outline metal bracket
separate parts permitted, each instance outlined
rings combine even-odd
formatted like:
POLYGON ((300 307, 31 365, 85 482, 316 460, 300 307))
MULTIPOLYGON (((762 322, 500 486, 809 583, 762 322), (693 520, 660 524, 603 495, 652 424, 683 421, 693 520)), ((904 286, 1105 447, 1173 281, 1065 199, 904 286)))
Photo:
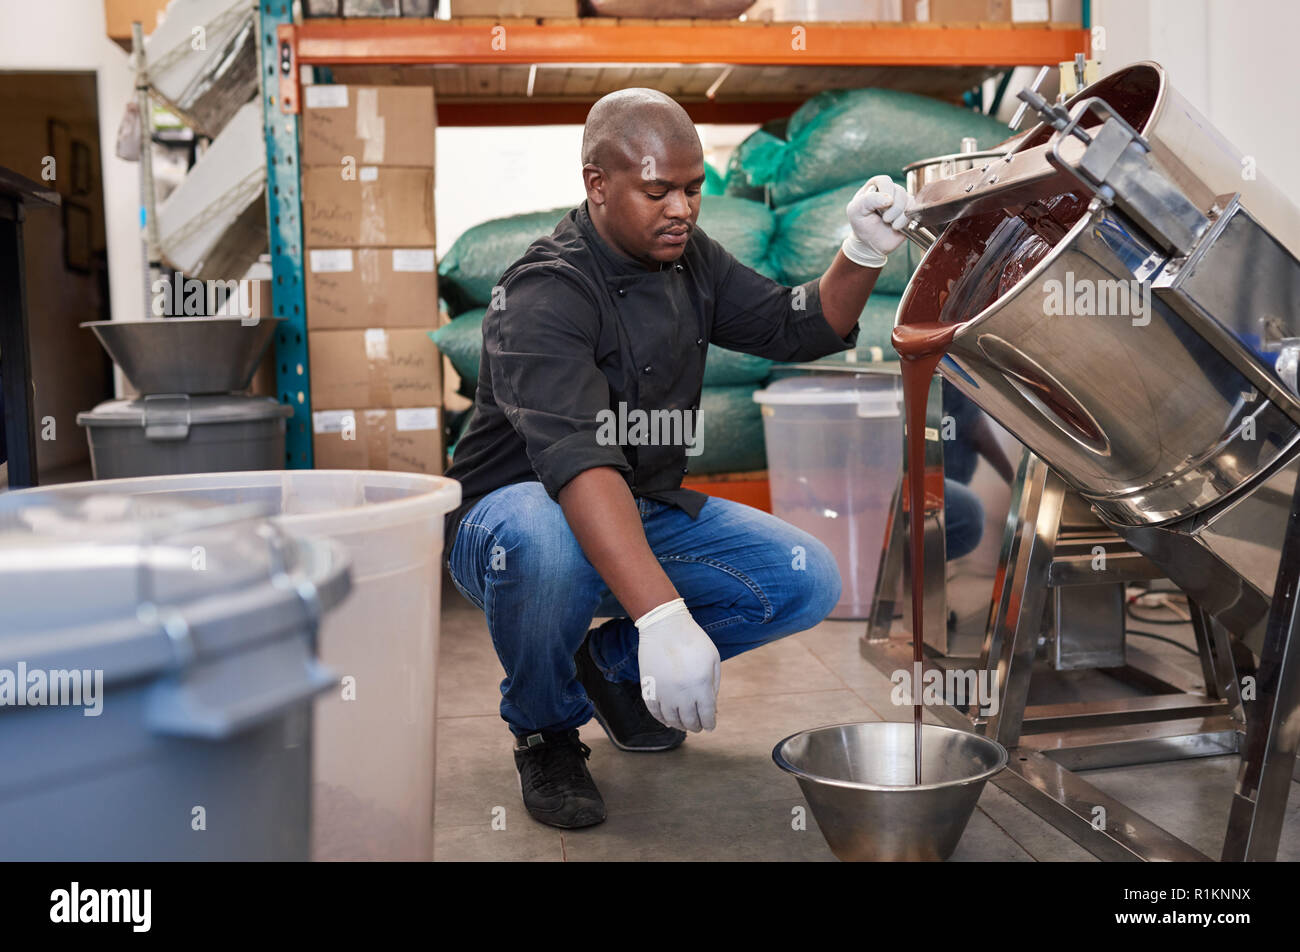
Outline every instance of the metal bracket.
POLYGON ((1048 123, 1059 131, 1046 158, 1050 165, 1072 175, 1104 203, 1116 205, 1142 229, 1167 251, 1179 255, 1189 253, 1208 229, 1210 220, 1177 186, 1150 164, 1151 144, 1102 99, 1091 97, 1077 102, 1065 119, 1061 107, 1046 105, 1040 111, 1048 123), (1090 112, 1105 120, 1091 136, 1079 125, 1090 112), (1084 150, 1071 161, 1062 150, 1074 138, 1085 144, 1084 150))

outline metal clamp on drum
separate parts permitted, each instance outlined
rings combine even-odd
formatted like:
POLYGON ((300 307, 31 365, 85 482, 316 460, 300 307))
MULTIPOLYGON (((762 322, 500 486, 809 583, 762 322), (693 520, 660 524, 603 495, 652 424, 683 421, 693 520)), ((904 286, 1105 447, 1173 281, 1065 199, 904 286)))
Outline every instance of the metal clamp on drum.
POLYGON ((1106 204, 1116 204, 1165 249, 1176 254, 1187 254, 1206 232, 1210 221, 1174 183, 1154 169, 1148 161, 1151 144, 1102 99, 1091 97, 1079 101, 1067 115, 1062 108, 1047 103, 1035 93, 1025 92, 1021 96, 1039 111, 1059 132, 1046 159, 1051 165, 1074 176, 1106 204), (1079 124, 1089 113, 1105 119, 1102 126, 1091 136, 1079 124), (1061 151, 1072 139, 1078 139, 1087 148, 1072 161, 1061 151))

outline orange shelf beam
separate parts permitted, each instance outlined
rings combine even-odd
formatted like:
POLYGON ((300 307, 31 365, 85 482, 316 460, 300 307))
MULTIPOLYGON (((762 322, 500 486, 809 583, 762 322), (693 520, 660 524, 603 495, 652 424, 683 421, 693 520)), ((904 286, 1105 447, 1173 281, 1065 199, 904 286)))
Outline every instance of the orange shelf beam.
MULTIPOLYGON (((591 100, 579 101, 501 101, 491 100, 484 102, 460 101, 448 102, 444 100, 437 104, 437 121, 439 126, 525 126, 563 124, 584 125, 592 104, 591 100)), ((771 119, 792 115, 808 97, 784 100, 732 100, 699 102, 682 100, 681 105, 695 123, 761 124, 771 119)))
POLYGON ((725 21, 673 21, 627 24, 599 18, 550 21, 504 19, 467 22, 430 19, 376 18, 351 20, 309 19, 297 25, 279 27, 281 103, 284 112, 297 112, 297 66, 458 64, 463 65, 573 63, 661 63, 802 66, 987 66, 1048 65, 1072 59, 1076 52, 1090 53, 1089 34, 1084 29, 993 25, 952 26, 927 24, 867 23, 748 24, 725 21))

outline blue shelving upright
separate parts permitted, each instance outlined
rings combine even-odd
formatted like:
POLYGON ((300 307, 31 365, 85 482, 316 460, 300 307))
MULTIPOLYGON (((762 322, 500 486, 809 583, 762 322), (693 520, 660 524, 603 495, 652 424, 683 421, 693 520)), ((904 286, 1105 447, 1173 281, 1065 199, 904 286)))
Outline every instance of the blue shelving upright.
POLYGON ((267 162, 267 219, 273 281, 273 308, 275 315, 285 319, 276 332, 275 349, 278 399, 292 407, 294 413, 287 421, 285 469, 304 469, 313 467, 311 409, 307 342, 299 162, 299 116, 282 114, 278 100, 281 52, 277 38, 277 25, 293 23, 291 0, 260 0, 258 7, 262 78, 261 91, 267 162))

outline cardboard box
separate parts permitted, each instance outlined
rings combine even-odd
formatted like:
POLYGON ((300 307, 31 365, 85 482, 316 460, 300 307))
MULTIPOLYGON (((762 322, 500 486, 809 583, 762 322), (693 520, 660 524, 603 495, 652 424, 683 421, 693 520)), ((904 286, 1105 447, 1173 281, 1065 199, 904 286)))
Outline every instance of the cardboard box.
POLYGON ((515 17, 538 18, 565 18, 578 16, 578 0, 450 0, 449 16, 454 17, 515 17))
POLYGON ((800 23, 821 21, 884 22, 898 22, 901 18, 902 0, 808 0, 759 0, 743 12, 747 21, 800 23))
POLYGON ((1044 23, 1048 22, 1077 25, 1082 23, 1081 0, 903 0, 903 21, 945 23, 986 22, 1044 23))
POLYGON ((903 21, 944 23, 1007 22, 1011 20, 1011 0, 903 0, 903 21))
POLYGON ((307 252, 305 285, 307 330, 421 327, 435 325, 438 320, 438 291, 434 248, 407 248, 311 249, 307 252))
MULTIPOLYGON (((1050 0, 1050 21, 1054 23, 1069 24, 1082 27, 1082 0, 1050 0)), ((1028 20, 1031 15, 1041 15, 1041 0, 1035 4, 1034 0, 1012 0, 1013 4, 1012 19, 1017 22, 1028 20)))
POLYGON ((358 165, 355 177, 345 177, 345 170, 335 167, 308 168, 302 171, 304 245, 308 248, 413 247, 436 246, 435 234, 433 170, 358 165))
POLYGON ((132 22, 139 21, 142 25, 142 30, 146 38, 152 33, 155 27, 162 19, 169 0, 104 0, 106 35, 130 53, 132 45, 132 22))
POLYGON ((442 475, 445 465, 443 414, 438 406, 429 407, 346 409, 313 412, 313 438, 314 466, 318 469, 336 469, 389 470, 442 475))
POLYGON ((365 407, 439 406, 442 400, 441 355, 429 334, 433 326, 420 329, 400 329, 328 330, 308 333, 311 403, 313 411, 365 407))
POLYGON ((304 87, 300 150, 302 166, 341 168, 345 158, 350 156, 355 165, 397 166, 433 168, 435 163, 435 136, 436 116, 432 86, 385 86, 313 85, 304 87))

